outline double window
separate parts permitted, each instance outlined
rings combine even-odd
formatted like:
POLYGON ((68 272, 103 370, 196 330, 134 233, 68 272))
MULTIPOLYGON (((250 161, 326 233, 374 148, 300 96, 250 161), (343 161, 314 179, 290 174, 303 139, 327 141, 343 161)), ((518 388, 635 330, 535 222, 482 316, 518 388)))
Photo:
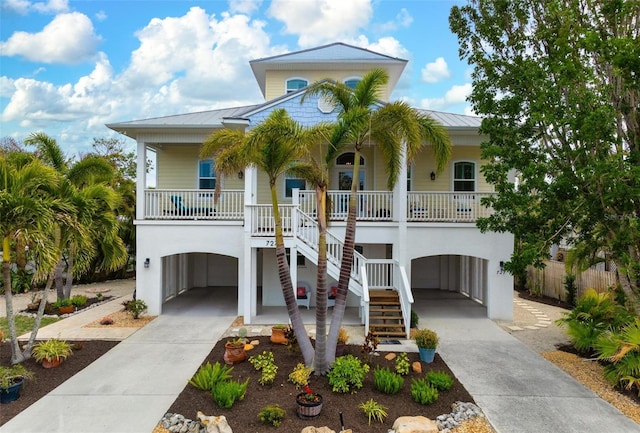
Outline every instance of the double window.
POLYGON ((298 78, 293 78, 295 79, 290 79, 286 81, 286 93, 290 93, 302 89, 308 85, 308 81, 304 79, 298 78))
POLYGON ((454 191, 467 192, 472 192, 476 190, 475 172, 475 168, 476 164, 472 162, 456 162, 454 165, 454 178, 453 183, 454 191))
POLYGON ((199 160, 198 181, 198 189, 215 189, 216 182, 215 163, 212 159, 205 160, 199 160))

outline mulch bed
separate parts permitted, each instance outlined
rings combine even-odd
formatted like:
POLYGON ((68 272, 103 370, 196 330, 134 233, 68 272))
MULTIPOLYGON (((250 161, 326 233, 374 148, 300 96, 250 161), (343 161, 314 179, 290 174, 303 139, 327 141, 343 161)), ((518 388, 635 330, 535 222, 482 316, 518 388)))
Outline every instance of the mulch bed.
MULTIPOLYGON (((22 389, 19 399, 8 404, 3 404, 0 408, 0 425, 4 424, 22 411, 91 363, 115 346, 119 342, 109 341, 88 341, 84 342, 73 342, 77 347, 69 357, 56 368, 46 369, 32 359, 26 360, 23 365, 35 374, 35 379, 26 381, 22 389)), ((9 342, 5 342, 0 345, 0 365, 9 366, 11 359, 11 348, 9 342)))
MULTIPOLYGON (((386 433, 397 417, 408 415, 422 415, 434 420, 438 415, 451 413, 451 404, 457 401, 474 402, 473 398, 457 380, 451 371, 437 354, 433 363, 429 364, 422 363, 423 373, 420 375, 412 372, 406 377, 401 391, 395 395, 387 395, 375 390, 373 383, 373 370, 375 366, 388 367, 394 372, 395 361, 386 361, 382 352, 379 356, 366 356, 361 353, 360 346, 348 345, 345 349, 345 354, 352 354, 366 360, 372 368, 366 377, 363 388, 354 394, 339 394, 332 392, 326 377, 312 376, 310 382, 313 391, 322 395, 324 400, 321 415, 311 420, 302 420, 296 417, 295 397, 299 392, 292 383, 288 381, 288 375, 302 359, 300 352, 291 352, 286 346, 270 344, 269 337, 259 337, 260 344, 248 354, 259 354, 266 350, 273 352, 278 370, 275 382, 271 385, 263 386, 258 383, 260 375, 247 360, 235 365, 232 374, 236 380, 250 378, 245 398, 229 409, 218 408, 209 393, 188 384, 167 412, 181 414, 190 419, 197 419, 197 411, 201 411, 207 415, 225 415, 233 431, 257 433, 274 432, 274 426, 262 424, 257 417, 260 410, 267 405, 278 404, 286 411, 285 419, 279 427, 278 431, 291 432, 301 431, 306 425, 327 426, 336 431, 340 430, 339 412, 342 412, 346 428, 358 432, 375 432, 386 433), (424 406, 414 402, 411 396, 410 389, 412 379, 422 377, 428 370, 445 371, 454 378, 454 385, 450 390, 441 392, 438 400, 432 405, 424 406), (357 405, 371 398, 387 407, 388 416, 383 424, 374 421, 369 427, 366 415, 357 405)), ((224 345, 225 341, 221 339, 203 362, 223 363, 224 345)), ((417 353, 408 353, 411 363, 420 359, 417 353)))

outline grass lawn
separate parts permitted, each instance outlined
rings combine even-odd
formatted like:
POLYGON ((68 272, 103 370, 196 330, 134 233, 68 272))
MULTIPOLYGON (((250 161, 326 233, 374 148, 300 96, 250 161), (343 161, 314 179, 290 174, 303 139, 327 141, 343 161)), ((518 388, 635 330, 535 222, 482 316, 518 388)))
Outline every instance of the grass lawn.
MULTIPOLYGON (((35 318, 28 317, 26 316, 16 315, 15 319, 17 334, 18 336, 32 331, 35 318)), ((6 317, 0 317, 0 328, 5 338, 9 338, 8 322, 6 317)), ((43 317, 41 321, 40 328, 56 322, 61 319, 54 317, 43 317)))

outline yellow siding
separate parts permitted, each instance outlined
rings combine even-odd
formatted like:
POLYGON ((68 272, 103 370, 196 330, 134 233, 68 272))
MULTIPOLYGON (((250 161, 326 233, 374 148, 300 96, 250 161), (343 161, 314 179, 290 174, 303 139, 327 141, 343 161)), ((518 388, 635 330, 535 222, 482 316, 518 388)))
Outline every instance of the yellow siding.
MULTIPOLYGON (((306 79, 310 84, 323 79, 328 78, 340 81, 356 77, 362 77, 370 68, 369 69, 351 70, 285 70, 266 71, 265 82, 265 87, 266 101, 286 94, 286 80, 296 78, 306 79)), ((384 89, 380 97, 384 101, 388 101, 389 95, 388 89, 384 89)))

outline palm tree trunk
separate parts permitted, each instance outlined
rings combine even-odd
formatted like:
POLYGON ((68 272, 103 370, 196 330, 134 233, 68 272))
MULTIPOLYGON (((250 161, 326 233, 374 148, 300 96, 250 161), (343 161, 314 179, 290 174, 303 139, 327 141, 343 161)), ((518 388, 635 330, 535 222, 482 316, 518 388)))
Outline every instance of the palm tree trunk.
POLYGON ((286 250, 284 245, 284 241, 281 218, 279 210, 275 184, 270 185, 272 200, 272 206, 274 215, 275 223, 276 253, 279 277, 284 298, 291 324, 303 357, 306 366, 312 365, 314 354, 314 350, 306 331, 295 297, 288 263, 286 257, 286 250))
POLYGON ((73 271, 75 256, 74 246, 70 244, 69 251, 67 267, 67 272, 63 290, 64 292, 64 298, 66 299, 71 297, 71 292, 73 280, 73 271))
POLYGON ((63 273, 65 265, 64 258, 61 256, 55 268, 54 273, 54 281, 56 289, 57 299, 64 299, 64 288, 63 273))
POLYGON ((51 273, 47 279, 47 283, 44 289, 37 313, 32 330, 30 337, 26 346, 23 352, 24 359, 27 359, 31 357, 31 351, 35 341, 45 309, 47 301, 47 295, 53 283, 53 274, 51 273))
POLYGON ((316 339, 314 363, 313 369, 315 374, 322 375, 328 373, 326 324, 327 314, 327 246, 326 237, 327 233, 326 210, 326 186, 322 187, 316 187, 316 204, 319 235, 318 250, 317 273, 316 308, 316 339))
POLYGON ((9 238, 5 236, 3 239, 3 262, 2 266, 3 270, 3 277, 5 292, 6 314, 8 324, 12 353, 11 363, 16 364, 25 360, 20 350, 17 338, 17 333, 15 323, 15 317, 13 309, 11 281, 10 264, 10 245, 9 238))
POLYGON ((335 349, 340 328, 342 324, 346 306, 346 300, 353 263, 356 229, 356 207, 358 186, 360 159, 360 153, 359 148, 357 145, 354 154, 354 161, 347 221, 345 231, 345 237, 342 255, 340 272, 337 291, 333 313, 327 344, 327 359, 329 364, 333 363, 335 359, 335 349))

